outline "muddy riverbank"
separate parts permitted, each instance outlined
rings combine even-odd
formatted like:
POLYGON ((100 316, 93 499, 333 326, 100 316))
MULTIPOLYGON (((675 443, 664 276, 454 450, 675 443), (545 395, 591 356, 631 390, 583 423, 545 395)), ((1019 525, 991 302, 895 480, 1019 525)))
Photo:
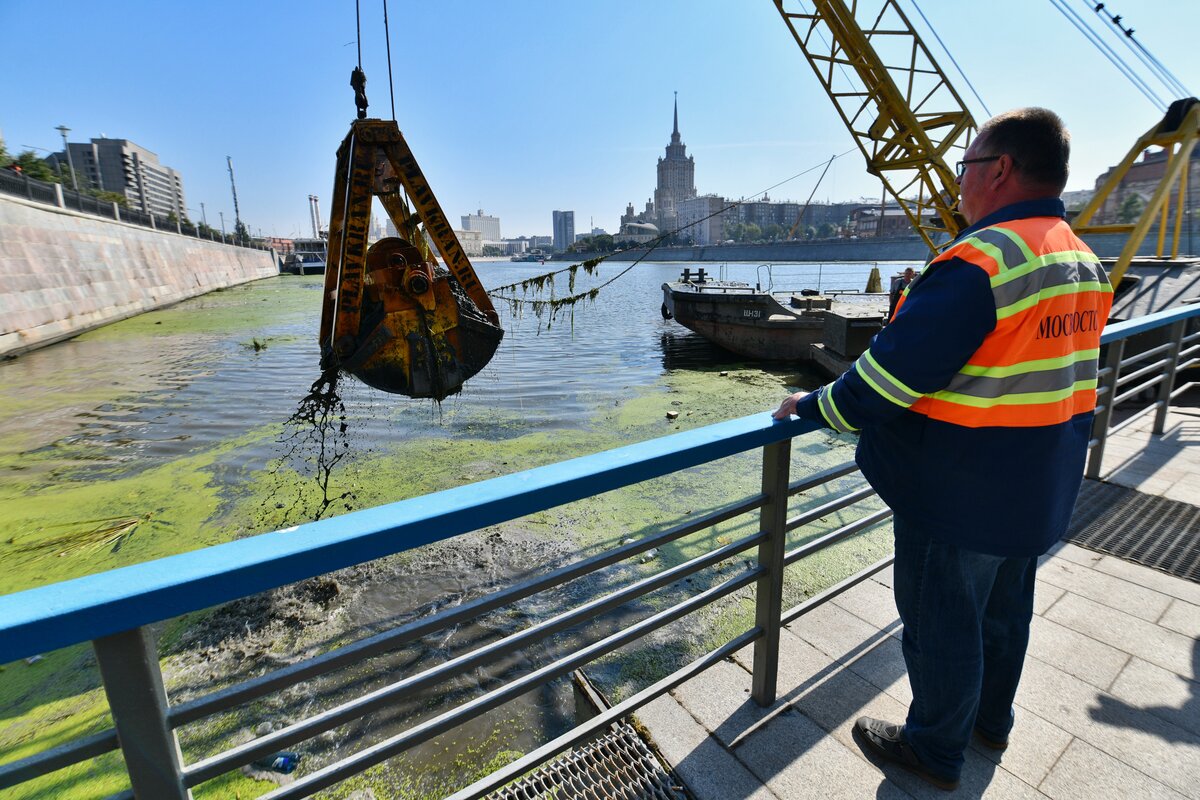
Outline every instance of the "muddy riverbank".
MULTIPOLYGON (((0 578, 2 593, 292 525, 315 503, 311 453, 287 454, 285 421, 315 376, 318 280, 288 277, 227 290, 115 325, 1 365, 0 414, 0 556, 10 568, 0 578), (116 548, 91 523, 97 519, 124 533, 116 548), (96 541, 66 551, 46 543, 90 537, 96 541)), ((399 399, 351 384, 345 395, 350 454, 332 477, 335 490, 353 492, 353 507, 368 507, 768 409, 792 386, 813 386, 814 376, 743 365, 659 317, 657 285, 677 272, 673 265, 650 266, 635 281, 548 331, 503 309, 508 334, 494 362, 459 395, 439 406, 399 399)), ((479 595, 537 568, 550 568, 758 490, 758 454, 749 454, 578 503, 162 626, 162 656, 171 700, 178 703, 236 676, 247 676, 479 595)), ((748 520, 703 532, 554 596, 536 598, 353 670, 186 729, 180 735, 189 761, 340 700, 397 674, 408 674, 589 596, 625 576, 647 574, 748 532, 748 520)), ((88 650, 78 646, 0 672, 0 750, 14 758, 109 723, 88 650)), ((570 723, 566 687, 556 684, 495 712, 470 728, 406 756, 410 769, 390 769, 406 796, 432 795, 485 765, 531 748, 570 723)), ((655 638, 653 650, 606 659, 593 672, 610 693, 620 697, 747 623, 751 597, 746 593, 655 638)), ((453 687, 362 723, 336 730, 303 748, 305 771, 417 719, 579 643, 565 636, 525 658, 467 676, 453 687)), ((797 571, 793 597, 803 596, 886 549, 885 537, 875 535, 797 571)), ((119 761, 106 757, 48 782, 86 798, 119 790, 119 761)), ((794 446, 796 471, 811 471, 849 456, 852 441, 814 433, 794 446)), ((197 797, 254 796, 270 788, 239 775, 200 788, 197 797)), ((676 587, 604 621, 609 627, 649 613, 689 587, 676 587)), ((484 281, 497 286, 534 272, 525 265, 483 265, 484 281)))

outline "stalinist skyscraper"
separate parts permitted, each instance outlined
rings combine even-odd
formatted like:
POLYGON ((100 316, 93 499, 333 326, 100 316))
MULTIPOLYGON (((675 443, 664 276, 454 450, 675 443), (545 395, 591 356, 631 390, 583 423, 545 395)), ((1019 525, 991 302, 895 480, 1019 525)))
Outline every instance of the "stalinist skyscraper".
POLYGON ((667 233, 676 229, 678 218, 676 207, 677 202, 696 197, 694 178, 694 158, 686 155, 686 147, 681 141, 678 120, 678 105, 676 92, 674 111, 674 127, 669 144, 666 148, 665 157, 659 157, 657 165, 657 187, 654 194, 654 201, 657 218, 657 224, 661 232, 667 233))

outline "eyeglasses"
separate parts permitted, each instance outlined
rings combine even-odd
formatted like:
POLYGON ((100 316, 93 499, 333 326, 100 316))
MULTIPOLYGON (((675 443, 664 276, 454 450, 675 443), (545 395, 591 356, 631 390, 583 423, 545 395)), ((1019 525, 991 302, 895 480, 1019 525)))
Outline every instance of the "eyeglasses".
POLYGON ((961 160, 956 163, 956 176, 961 179, 965 172, 967 165, 974 163, 981 163, 995 161, 999 160, 1003 156, 988 156, 961 160))

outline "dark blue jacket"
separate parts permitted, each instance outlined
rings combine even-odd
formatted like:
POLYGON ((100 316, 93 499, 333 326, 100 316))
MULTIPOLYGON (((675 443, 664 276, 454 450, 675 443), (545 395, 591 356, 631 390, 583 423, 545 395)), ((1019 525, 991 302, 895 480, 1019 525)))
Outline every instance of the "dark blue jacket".
MULTIPOLYGON (((1063 424, 1040 427, 966 427, 926 417, 887 401, 852 368, 826 388, 848 425, 862 430, 855 458, 864 475, 895 514, 923 528, 931 537, 974 551, 1004 556, 1035 556, 1044 553, 1065 533, 1081 482, 1093 414, 1079 414, 1063 424)), ((996 306, 986 273, 954 257, 929 266, 914 280, 898 315, 874 338, 869 352, 889 372, 917 392, 927 394, 944 389, 996 325, 996 306)), ((961 232, 960 239, 995 223, 1031 217, 1064 216, 1063 202, 1055 198, 1016 203, 999 210, 961 232)), ((795 414, 830 426, 819 409, 815 391, 799 402, 795 414)))

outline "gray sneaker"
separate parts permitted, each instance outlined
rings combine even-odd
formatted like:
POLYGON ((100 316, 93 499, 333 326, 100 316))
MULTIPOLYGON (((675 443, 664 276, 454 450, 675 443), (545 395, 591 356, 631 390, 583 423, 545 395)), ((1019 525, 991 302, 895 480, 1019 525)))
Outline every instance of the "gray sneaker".
POLYGON ((854 733, 870 752, 889 762, 897 764, 915 774, 934 786, 947 791, 957 789, 959 782, 957 778, 950 779, 937 775, 926 768, 904 738, 902 725, 891 724, 881 720, 864 716, 857 719, 853 729, 854 733))

